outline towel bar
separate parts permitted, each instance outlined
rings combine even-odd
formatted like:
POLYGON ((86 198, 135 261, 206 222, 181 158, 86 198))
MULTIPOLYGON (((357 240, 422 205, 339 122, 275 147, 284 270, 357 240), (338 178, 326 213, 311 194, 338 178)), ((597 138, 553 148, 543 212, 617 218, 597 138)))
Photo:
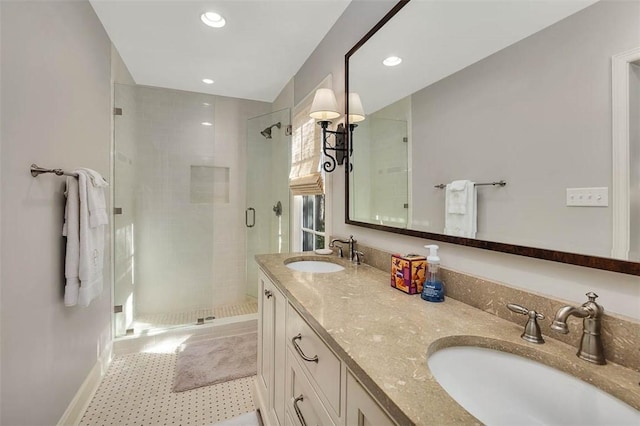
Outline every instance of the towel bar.
MULTIPOLYGON (((488 185, 504 187, 507 184, 505 180, 501 180, 496 182, 482 183, 476 183, 473 185, 478 186, 484 186, 488 185)), ((446 184, 439 184, 433 186, 436 188, 442 189, 446 188, 446 184)))
POLYGON ((78 177, 77 173, 68 172, 61 169, 48 169, 42 168, 36 165, 37 164, 32 164, 30 168, 31 176, 36 177, 41 174, 48 173, 53 173, 59 176, 67 176, 78 177))

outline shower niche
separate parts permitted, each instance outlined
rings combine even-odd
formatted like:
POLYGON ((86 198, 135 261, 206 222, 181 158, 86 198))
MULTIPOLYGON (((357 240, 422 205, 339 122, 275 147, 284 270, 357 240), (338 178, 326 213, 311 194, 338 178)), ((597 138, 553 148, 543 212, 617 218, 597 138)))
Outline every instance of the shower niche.
POLYGON ((228 167, 204 166, 195 166, 191 165, 191 170, 190 189, 191 203, 212 204, 228 204, 230 191, 229 184, 229 176, 230 172, 228 167))

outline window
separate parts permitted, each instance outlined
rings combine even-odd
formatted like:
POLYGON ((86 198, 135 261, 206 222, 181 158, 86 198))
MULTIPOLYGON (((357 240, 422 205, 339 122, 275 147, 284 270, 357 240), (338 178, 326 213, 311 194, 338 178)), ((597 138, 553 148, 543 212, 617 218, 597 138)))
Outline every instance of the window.
POLYGON ((324 195, 307 195, 302 197, 302 225, 301 229, 302 251, 312 251, 316 249, 325 247, 325 199, 324 195))

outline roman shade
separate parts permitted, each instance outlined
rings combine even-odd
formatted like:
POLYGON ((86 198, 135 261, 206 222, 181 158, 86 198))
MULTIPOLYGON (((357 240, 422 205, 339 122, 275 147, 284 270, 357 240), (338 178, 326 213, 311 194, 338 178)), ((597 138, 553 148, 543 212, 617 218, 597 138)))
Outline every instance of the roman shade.
POLYGON ((309 116, 311 106, 311 102, 306 102, 294 111, 292 128, 291 157, 291 169, 289 179, 289 185, 293 195, 317 195, 324 194, 324 175, 320 167, 320 163, 322 158, 321 143, 321 128, 317 125, 315 120, 309 116))

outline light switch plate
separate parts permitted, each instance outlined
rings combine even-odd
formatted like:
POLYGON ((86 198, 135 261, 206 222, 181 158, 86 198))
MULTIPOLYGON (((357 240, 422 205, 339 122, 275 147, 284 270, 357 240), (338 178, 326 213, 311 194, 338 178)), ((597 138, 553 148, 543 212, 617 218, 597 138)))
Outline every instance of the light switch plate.
POLYGON ((596 187, 592 188, 566 188, 566 206, 583 207, 608 207, 608 187, 596 187))

